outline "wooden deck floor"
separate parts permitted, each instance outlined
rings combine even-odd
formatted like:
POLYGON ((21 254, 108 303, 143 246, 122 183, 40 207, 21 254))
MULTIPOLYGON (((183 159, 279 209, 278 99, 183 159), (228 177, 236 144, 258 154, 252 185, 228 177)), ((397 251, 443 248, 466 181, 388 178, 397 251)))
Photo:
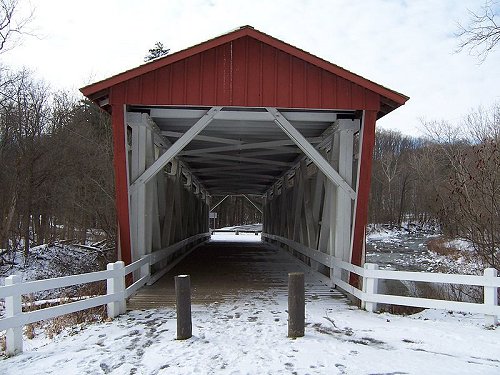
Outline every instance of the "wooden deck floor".
POLYGON ((162 307, 173 307, 175 303, 174 275, 187 274, 191 276, 192 304, 208 304, 238 299, 238 297, 252 293, 260 293, 274 297, 287 295, 287 278, 289 272, 305 272, 306 297, 308 301, 326 298, 345 298, 337 291, 330 288, 325 277, 311 270, 285 251, 277 249, 260 242, 210 242, 195 250, 162 278, 152 285, 144 287, 127 302, 127 309, 131 310, 146 309, 162 307))

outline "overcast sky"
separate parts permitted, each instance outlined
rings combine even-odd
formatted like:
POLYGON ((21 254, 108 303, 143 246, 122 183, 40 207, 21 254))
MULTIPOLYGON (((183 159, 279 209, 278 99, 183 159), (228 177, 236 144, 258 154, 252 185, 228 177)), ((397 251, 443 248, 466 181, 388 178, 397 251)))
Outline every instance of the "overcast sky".
POLYGON ((466 23, 468 9, 479 10, 485 0, 410 0, 406 1, 386 0, 357 1, 347 0, 266 0, 199 0, 195 1, 167 0, 91 0, 79 1, 57 0, 31 0, 31 4, 36 8, 34 21, 31 26, 40 38, 26 38, 22 45, 1 55, 0 62, 15 67, 27 66, 56 89, 76 90, 80 87, 141 64, 149 48, 159 40, 173 52, 183 49, 244 25, 248 25, 406 95, 411 97, 407 104, 379 121, 381 127, 399 130, 408 134, 420 134, 420 119, 458 121, 469 111, 480 106, 488 107, 500 101, 500 47, 480 65, 478 59, 465 53, 455 53, 458 42, 454 35, 458 22, 466 23))

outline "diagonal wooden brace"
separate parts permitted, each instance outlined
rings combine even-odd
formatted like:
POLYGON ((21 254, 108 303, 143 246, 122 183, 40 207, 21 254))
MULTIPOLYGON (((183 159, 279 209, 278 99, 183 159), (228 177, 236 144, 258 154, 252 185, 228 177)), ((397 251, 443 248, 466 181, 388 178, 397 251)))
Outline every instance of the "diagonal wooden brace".
POLYGON ((130 185, 129 194, 133 193, 139 186, 148 182, 152 178, 169 162, 188 144, 211 122, 216 114, 220 111, 222 107, 213 107, 203 116, 188 130, 164 153, 146 170, 130 185))
POLYGON ((354 200, 356 197, 356 193, 340 175, 308 141, 294 127, 276 108, 267 107, 266 110, 273 115, 274 121, 283 131, 313 162, 326 176, 334 185, 342 189, 354 200))

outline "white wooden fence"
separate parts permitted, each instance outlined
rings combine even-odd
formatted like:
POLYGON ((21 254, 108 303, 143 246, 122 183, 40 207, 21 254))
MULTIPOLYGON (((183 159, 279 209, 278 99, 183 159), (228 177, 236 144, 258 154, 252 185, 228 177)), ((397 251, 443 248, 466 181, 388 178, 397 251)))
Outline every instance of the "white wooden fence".
POLYGON ((343 290, 359 299, 365 309, 372 312, 376 310, 379 303, 427 308, 432 308, 464 312, 485 314, 485 323, 487 327, 497 324, 500 313, 500 306, 498 306, 498 288, 500 288, 500 279, 496 269, 490 268, 485 269, 483 275, 469 275, 433 273, 380 270, 376 264, 365 263, 364 268, 350 264, 341 260, 283 237, 262 233, 262 237, 273 243, 281 244, 330 268, 332 283, 343 290), (484 288, 484 300, 482 304, 478 303, 463 302, 403 296, 382 294, 377 293, 379 280, 394 280, 479 286, 484 288), (359 275, 362 279, 362 291, 341 279, 342 270, 359 275))
MULTIPOLYGON (((0 298, 5 298, 5 317, 0 320, 0 331, 6 331, 6 355, 14 355, 22 351, 23 326, 31 323, 106 304, 109 318, 113 318, 125 312, 126 300, 147 283, 151 284, 157 280, 190 252, 183 252, 189 245, 193 249, 210 237, 208 233, 202 233, 188 238, 164 249, 145 256, 139 260, 125 267, 122 261, 108 264, 106 271, 96 272, 22 283, 18 276, 9 276, 5 282, 5 286, 0 287, 0 298), (99 281, 107 280, 107 294, 61 305, 28 312, 22 312, 22 295, 33 293, 40 291, 99 281), (150 270, 151 266, 178 252, 182 254, 161 271, 151 275, 150 270), (126 276, 134 272, 138 273, 137 280, 126 289, 126 276)), ((377 309, 377 303, 380 303, 449 310, 485 314, 487 326, 496 324, 500 311, 498 304, 498 288, 500 288, 500 280, 495 269, 486 269, 483 276, 379 270, 377 265, 366 263, 364 268, 353 265, 285 238, 278 236, 262 233, 262 237, 271 242, 280 243, 332 269, 331 275, 332 283, 343 290, 359 299, 366 310, 373 312, 377 309), (484 288, 484 304, 380 294, 378 292, 378 283, 380 279, 455 284, 480 286, 484 288), (359 275, 363 280, 362 291, 341 279, 342 270, 359 275)))
POLYGON ((122 261, 108 264, 106 271, 102 271, 21 283, 20 276, 10 276, 5 279, 5 286, 0 286, 0 298, 5 298, 5 317, 0 320, 0 331, 6 331, 6 355, 14 355, 23 351, 23 326, 32 323, 107 304, 108 317, 113 318, 126 311, 126 299, 133 295, 138 289, 147 283, 151 284, 157 280, 196 247, 211 236, 207 233, 202 233, 191 237, 161 250, 145 256, 139 260, 125 267, 122 261), (107 294, 65 304, 28 312, 22 312, 22 295, 30 294, 41 291, 100 281, 107 280, 107 294), (150 270, 151 266, 165 259, 176 252, 181 253, 161 271, 151 275, 150 270), (126 288, 126 276, 131 273, 140 270, 139 279, 126 288), (190 246, 189 251, 185 251, 190 246))

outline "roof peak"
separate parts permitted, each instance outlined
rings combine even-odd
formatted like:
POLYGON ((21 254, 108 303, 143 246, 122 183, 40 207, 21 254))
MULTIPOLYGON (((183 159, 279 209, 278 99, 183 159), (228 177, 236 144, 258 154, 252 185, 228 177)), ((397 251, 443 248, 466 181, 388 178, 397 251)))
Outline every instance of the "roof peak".
POLYGON ((134 78, 208 50, 236 40, 245 37, 250 37, 286 53, 345 79, 374 92, 395 103, 396 107, 405 103, 409 98, 406 96, 367 79, 330 62, 256 29, 250 25, 244 25, 227 33, 208 40, 174 53, 151 61, 147 63, 82 88, 80 90, 85 96, 95 99, 106 95, 105 92, 111 87, 115 85, 134 78))

